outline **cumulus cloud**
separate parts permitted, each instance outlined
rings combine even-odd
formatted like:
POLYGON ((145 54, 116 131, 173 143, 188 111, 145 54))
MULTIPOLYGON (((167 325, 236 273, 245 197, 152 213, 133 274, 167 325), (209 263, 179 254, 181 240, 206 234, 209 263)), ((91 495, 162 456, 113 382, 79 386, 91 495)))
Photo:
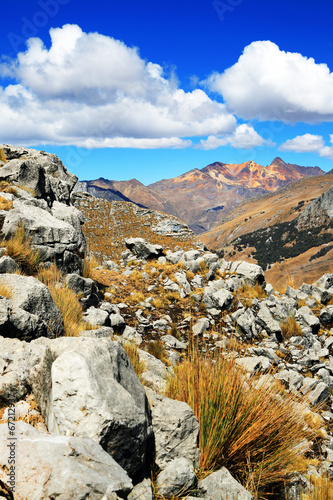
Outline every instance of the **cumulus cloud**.
POLYGON ((208 150, 215 149, 221 146, 231 146, 237 149, 251 149, 255 147, 264 145, 271 146, 275 145, 272 142, 264 140, 254 129, 252 125, 244 124, 240 124, 235 130, 232 134, 227 135, 220 137, 215 136, 211 135, 205 140, 201 140, 197 147, 204 150, 208 150))
POLYGON ((227 134, 233 132, 237 125, 236 118, 227 110, 225 105, 213 100, 200 88, 187 93, 179 87, 174 77, 166 77, 160 65, 144 61, 136 48, 129 47, 119 40, 96 33, 85 33, 76 25, 66 25, 61 28, 50 29, 51 45, 48 49, 39 38, 28 39, 26 51, 18 54, 17 59, 0 63, 0 75, 13 78, 17 83, 0 88, 0 106, 1 112, 0 133, 3 141, 27 144, 69 144, 86 147, 127 147, 150 148, 168 147, 177 148, 191 146, 190 137, 227 134))
POLYGON ((270 41, 256 41, 247 46, 244 50, 237 63, 221 73, 214 73, 203 83, 211 90, 218 92, 223 95, 224 101, 232 112, 245 119, 277 120, 287 122, 312 122, 331 121, 333 117, 333 75, 326 64, 317 64, 313 58, 308 58, 299 53, 293 53, 280 50, 278 46, 270 41))
POLYGON ((281 145, 279 149, 283 151, 288 151, 306 153, 315 153, 322 157, 329 158, 333 160, 333 134, 330 134, 330 146, 325 145, 325 142, 322 136, 307 133, 301 136, 296 136, 295 138, 288 140, 281 145))

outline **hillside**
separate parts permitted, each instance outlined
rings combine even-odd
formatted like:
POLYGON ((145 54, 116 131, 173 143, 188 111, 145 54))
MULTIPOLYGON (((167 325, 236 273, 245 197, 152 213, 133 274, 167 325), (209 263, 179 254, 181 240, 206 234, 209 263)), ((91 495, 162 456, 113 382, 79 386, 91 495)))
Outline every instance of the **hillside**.
POLYGON ((274 265, 268 272, 269 279, 276 285, 280 285, 287 280, 286 267, 288 267, 288 275, 293 276, 297 284, 301 284, 309 272, 312 280, 317 279, 324 272, 329 271, 333 256, 329 244, 332 239, 331 215, 327 211, 330 203, 323 194, 329 191, 333 183, 333 174, 327 174, 318 178, 306 178, 289 185, 275 193, 242 204, 227 217, 221 225, 199 238, 210 248, 217 250, 224 250, 225 255, 235 260, 243 258, 252 262, 257 262, 265 268, 274 265), (274 264, 284 259, 288 259, 286 263, 274 264))
POLYGON ((126 250, 125 239, 131 237, 141 237, 146 238, 152 243, 163 243, 168 249, 178 245, 186 250, 192 248, 194 243, 198 243, 192 230, 184 223, 174 216, 149 209, 139 207, 135 204, 123 201, 109 201, 97 198, 85 193, 74 192, 71 199, 73 204, 84 214, 85 222, 83 229, 90 251, 94 255, 100 260, 119 259, 122 252, 126 250))
MULTIPOLYGON (((192 231, 178 218, 127 202, 101 200, 86 193, 72 192, 77 180, 55 155, 5 144, 0 151, 0 340, 0 496, 7 500, 22 499, 108 499, 186 500, 191 497, 206 500, 234 497, 242 500, 294 499, 295 480, 313 493, 319 480, 332 492, 333 462, 332 454, 333 326, 333 274, 326 274, 313 284, 308 281, 299 289, 289 286, 283 295, 273 289, 259 265, 222 259, 196 242, 192 231), (97 266, 93 255, 101 259, 97 266)), ((331 225, 333 187, 306 206, 301 215, 289 223, 301 233, 311 226, 312 236, 318 236, 316 227, 331 225)))
POLYGON ((121 193, 134 203, 175 215, 186 222, 193 231, 198 234, 213 228, 239 204, 245 200, 279 189, 292 182, 307 176, 316 176, 325 174, 319 167, 304 167, 286 163, 280 158, 276 158, 267 168, 250 161, 240 164, 226 164, 218 162, 213 163, 201 169, 194 169, 174 178, 162 180, 146 186, 134 179, 127 181, 109 181, 105 179, 83 181, 87 191, 94 195, 103 197, 103 192, 97 193, 94 188, 110 189, 121 193))

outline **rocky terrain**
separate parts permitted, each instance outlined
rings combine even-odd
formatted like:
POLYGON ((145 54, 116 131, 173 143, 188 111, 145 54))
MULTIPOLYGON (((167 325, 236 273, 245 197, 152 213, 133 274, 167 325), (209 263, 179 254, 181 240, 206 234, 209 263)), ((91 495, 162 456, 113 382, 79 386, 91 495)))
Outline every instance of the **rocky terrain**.
POLYGON ((306 278, 315 281, 325 272, 330 272, 333 264, 332 231, 332 217, 331 213, 333 174, 327 174, 318 178, 306 178, 291 184, 276 192, 242 204, 226 218, 222 224, 213 230, 199 237, 208 247, 218 251, 223 249, 224 255, 232 260, 245 259, 251 262, 259 264, 267 271, 267 278, 276 286, 280 287, 285 285, 289 276, 298 287, 306 278))
POLYGON ((177 177, 160 181, 146 186, 134 179, 127 181, 110 181, 102 179, 81 182, 76 189, 85 190, 98 197, 107 197, 108 189, 112 194, 116 191, 121 193, 135 203, 157 210, 163 211, 177 216, 184 221, 198 234, 211 229, 220 223, 223 218, 241 202, 265 193, 273 192, 296 180, 309 176, 324 175, 323 171, 317 167, 304 167, 286 163, 280 158, 275 158, 271 164, 265 167, 250 161, 240 164, 226 164, 218 162, 213 163, 202 169, 194 169, 177 177))
MULTIPOLYGON (((321 477, 331 489, 333 476, 332 394, 333 384, 333 274, 326 274, 314 283, 305 283, 299 288, 288 287, 282 295, 268 283, 261 267, 244 261, 231 262, 197 244, 187 226, 174 217, 140 208, 127 202, 97 200, 89 195, 72 192, 76 179, 68 172, 56 156, 4 144, 1 155, 3 164, 0 168, 0 429, 0 497, 12 500, 66 499, 143 500, 181 498, 215 500, 264 498, 297 499, 313 493, 321 477), (240 378, 240 402, 254 394, 257 408, 281 408, 274 425, 274 414, 269 413, 264 428, 264 414, 258 414, 240 436, 241 444, 248 441, 252 446, 244 449, 245 465, 240 467, 243 448, 227 448, 233 434, 228 434, 223 454, 209 468, 203 434, 205 429, 202 414, 181 396, 174 398, 170 382, 182 367, 195 361, 201 355, 207 372, 225 362, 229 372, 240 378), (96 264, 87 255, 87 244, 96 239, 103 248, 111 237, 103 228, 99 234, 95 210, 119 217, 106 222, 111 228, 127 214, 130 226, 142 228, 141 234, 124 237, 118 256, 96 264), (275 454, 265 477, 266 464, 271 452, 270 446, 295 458, 277 474, 275 454), (291 433, 301 437, 288 448, 282 424, 284 414, 291 423, 291 433), (256 422, 260 431, 251 442, 250 435, 256 422), (90 225, 83 235, 81 226, 86 218, 90 225), (150 240, 154 233, 159 241, 150 240)), ((320 205, 330 213, 330 204, 324 195, 320 205)), ((226 428, 237 419, 225 416, 226 428)), ((218 377, 207 377, 218 383, 218 377)))

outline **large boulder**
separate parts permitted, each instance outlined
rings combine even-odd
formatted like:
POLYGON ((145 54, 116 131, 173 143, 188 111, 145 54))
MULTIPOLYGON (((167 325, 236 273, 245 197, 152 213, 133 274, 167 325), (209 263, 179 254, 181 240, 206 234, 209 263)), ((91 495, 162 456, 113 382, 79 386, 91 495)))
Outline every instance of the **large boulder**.
MULTIPOLYGON (((87 249, 86 242, 80 227, 79 214, 76 215, 78 219, 75 226, 68 222, 63 215, 64 210, 70 211, 72 219, 75 215, 70 208, 64 205, 62 211, 62 218, 53 216, 51 211, 38 200, 32 203, 28 200, 20 200, 16 199, 13 204, 13 208, 7 212, 2 228, 2 232, 5 238, 8 239, 13 236, 20 224, 24 224, 26 234, 35 248, 41 250, 43 255, 44 260, 55 261, 61 265, 65 252, 70 253, 78 260, 78 256, 83 257, 87 249)), ((74 272, 80 267, 77 261, 72 270, 64 266, 68 272, 74 272)))
POLYGON ((47 287, 35 278, 13 274, 3 274, 1 277, 1 283, 8 287, 11 291, 11 295, 10 299, 6 301, 2 300, 0 306, 2 310, 2 320, 0 320, 0 334, 4 336, 18 336, 22 339, 30 340, 35 337, 46 336, 51 338, 63 334, 63 320, 60 312, 53 300, 47 287))
POLYGON ((49 431, 64 435, 89 436, 99 443, 128 473, 135 480, 142 478, 147 472, 152 450, 152 433, 150 412, 144 389, 137 376, 124 350, 120 344, 104 338, 82 338, 61 338, 51 341, 35 342, 34 345, 42 343, 50 354, 44 357, 29 375, 29 381, 49 431))
POLYGON ((142 238, 129 238, 125 240, 126 247, 137 257, 141 259, 156 259, 163 255, 163 246, 155 244, 151 244, 147 242, 142 238))
POLYGON ((243 277, 246 281, 253 285, 258 283, 263 286, 265 282, 265 278, 263 270, 260 266, 243 261, 241 261, 236 267, 235 271, 239 275, 243 277))
POLYGON ((77 177, 67 171, 59 158, 55 155, 41 151, 14 146, 4 145, 0 145, 8 162, 1 169, 0 178, 34 190, 36 196, 47 200, 50 206, 55 200, 64 203, 69 204, 70 198, 70 194, 74 187, 77 181, 77 177))
POLYGON ((89 437, 77 437, 42 434, 31 426, 21 421, 15 423, 13 432, 15 439, 11 440, 9 433, 10 424, 0 424, 0 479, 14 488, 16 500, 33 499, 43 500, 54 498, 84 500, 100 500, 103 496, 108 499, 113 492, 123 496, 129 493, 132 488, 132 482, 126 473, 104 449, 89 437), (15 462, 8 471, 8 461, 10 453, 15 462))
POLYGON ((177 458, 185 458, 197 468, 199 465, 199 450, 197 446, 199 430, 199 423, 190 406, 183 402, 173 400, 166 397, 155 394, 153 390, 146 388, 147 395, 151 406, 152 422, 155 438, 156 455, 155 460, 156 464, 163 470, 171 461, 177 458))

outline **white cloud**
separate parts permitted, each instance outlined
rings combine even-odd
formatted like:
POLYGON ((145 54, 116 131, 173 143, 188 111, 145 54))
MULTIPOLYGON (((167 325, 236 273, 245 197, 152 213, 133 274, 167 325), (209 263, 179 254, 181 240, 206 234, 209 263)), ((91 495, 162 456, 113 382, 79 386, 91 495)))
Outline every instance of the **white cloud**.
POLYGON ((205 140, 201 140, 197 147, 204 150, 208 150, 215 149, 221 146, 231 146, 237 149, 251 149, 255 147, 264 145, 271 146, 275 145, 269 141, 264 140, 254 129, 252 125, 244 124, 240 124, 235 130, 232 134, 227 135, 220 137, 215 136, 211 135, 205 140))
POLYGON ((245 48, 237 63, 222 73, 214 73, 204 82, 211 90, 221 93, 228 108, 238 116, 247 119, 276 120, 288 122, 316 122, 333 120, 333 75, 326 64, 316 64, 315 59, 305 57, 299 53, 281 51, 277 45, 269 41, 258 41, 252 43, 245 48))
POLYGON ((26 52, 18 54, 17 59, 0 64, 0 75, 13 77, 17 83, 0 89, 0 109, 1 113, 0 132, 3 141, 28 145, 39 144, 69 144, 86 147, 187 147, 192 143, 187 138, 230 133, 237 127, 236 119, 223 104, 213 100, 200 88, 188 93, 178 87, 175 76, 165 77, 161 66, 141 59, 137 49, 128 47, 121 41, 96 33, 84 33, 77 25, 66 25, 60 28, 50 30, 51 46, 47 49, 39 38, 28 39, 26 52))
POLYGON ((283 151, 288 151, 306 153, 312 152, 317 154, 322 157, 328 158, 333 160, 333 134, 330 134, 330 138, 331 146, 326 146, 323 137, 319 135, 315 135, 307 133, 301 136, 296 136, 295 138, 288 140, 281 145, 279 149, 283 151))
POLYGON ((301 136, 296 137, 287 141, 281 145, 279 149, 284 151, 303 152, 317 152, 323 148, 325 143, 324 142, 323 137, 318 135, 313 135, 308 133, 301 136))

